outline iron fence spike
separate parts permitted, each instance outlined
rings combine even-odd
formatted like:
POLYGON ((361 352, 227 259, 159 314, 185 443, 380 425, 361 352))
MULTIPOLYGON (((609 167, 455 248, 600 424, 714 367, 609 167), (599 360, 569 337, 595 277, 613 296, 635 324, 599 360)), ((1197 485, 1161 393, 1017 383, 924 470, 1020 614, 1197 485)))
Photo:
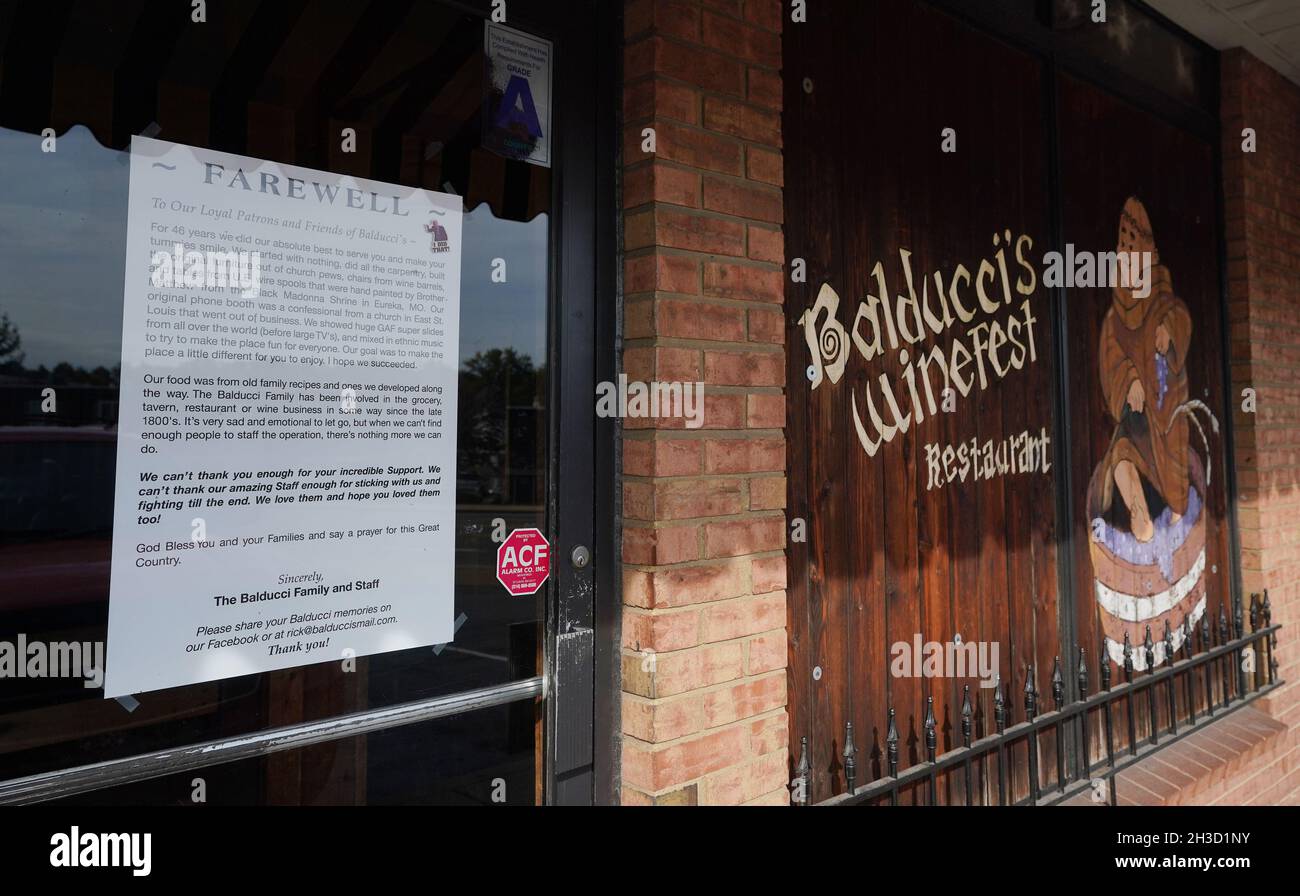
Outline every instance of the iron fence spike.
POLYGON ((808 740, 807 736, 801 736, 801 756, 796 769, 796 783, 795 802, 800 805, 806 805, 809 801, 809 794, 811 766, 808 751, 808 740))
POLYGON ((855 792, 856 772, 856 762, 855 758, 857 750, 853 738, 853 721, 846 722, 845 741, 843 752, 844 763, 847 788, 850 795, 855 792))
POLYGON ((891 706, 888 711, 888 722, 886 739, 888 759, 890 770, 890 777, 897 777, 899 733, 896 726, 895 709, 891 706))
POLYGON ((927 752, 931 761, 934 761, 934 755, 937 743, 936 721, 933 712, 933 696, 927 696, 926 701, 926 713, 924 721, 925 739, 927 752))
POLYGON ((964 746, 969 747, 971 743, 973 708, 970 699, 970 687, 968 683, 963 690, 963 701, 961 709, 962 727, 964 746))
POLYGON ((999 675, 995 681, 994 690, 994 711, 996 727, 999 734, 1005 730, 1006 712, 1005 702, 1003 694, 1003 687, 999 675))

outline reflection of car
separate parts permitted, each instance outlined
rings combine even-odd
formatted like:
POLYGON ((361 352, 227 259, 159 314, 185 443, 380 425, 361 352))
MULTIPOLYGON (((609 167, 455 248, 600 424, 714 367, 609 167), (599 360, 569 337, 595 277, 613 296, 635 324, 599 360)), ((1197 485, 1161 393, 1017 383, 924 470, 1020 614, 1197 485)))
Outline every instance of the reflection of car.
POLYGON ((0 427, 0 614, 107 602, 108 593, 117 431, 100 427, 27 427, 0 427))

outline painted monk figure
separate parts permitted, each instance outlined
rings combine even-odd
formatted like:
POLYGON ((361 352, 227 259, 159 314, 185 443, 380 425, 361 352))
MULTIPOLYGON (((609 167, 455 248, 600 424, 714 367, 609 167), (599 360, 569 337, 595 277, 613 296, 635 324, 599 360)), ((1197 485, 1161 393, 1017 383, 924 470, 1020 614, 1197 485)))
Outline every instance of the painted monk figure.
POLYGON ((1156 534, 1144 482, 1167 504, 1176 523, 1188 507, 1188 420, 1174 411, 1188 399, 1186 357, 1193 325, 1187 307, 1173 292, 1170 271, 1160 263, 1147 212, 1139 200, 1130 196, 1120 214, 1118 252, 1151 252, 1150 292, 1145 298, 1136 297, 1130 285, 1113 286, 1113 302, 1103 321, 1100 338, 1100 373, 1107 409, 1118 425, 1103 463, 1102 510, 1111 508, 1116 487, 1130 515, 1132 535, 1140 542, 1148 542, 1156 534))

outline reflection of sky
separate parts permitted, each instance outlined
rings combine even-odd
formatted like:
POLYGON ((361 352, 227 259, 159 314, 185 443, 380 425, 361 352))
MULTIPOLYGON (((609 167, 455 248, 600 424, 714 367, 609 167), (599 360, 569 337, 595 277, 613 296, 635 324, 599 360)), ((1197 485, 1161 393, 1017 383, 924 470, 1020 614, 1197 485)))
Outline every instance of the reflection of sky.
POLYGON ((89 369, 97 366, 114 367, 120 360, 128 175, 123 153, 101 147, 86 128, 77 127, 57 139, 57 152, 42 153, 40 136, 0 129, 0 166, 6 171, 5 190, 0 198, 0 311, 7 313, 21 335, 26 367, 51 366, 63 361, 89 369))
POLYGON ((464 217, 461 286, 462 290, 460 356, 463 360, 480 351, 500 347, 514 347, 516 351, 530 356, 535 366, 545 364, 546 322, 548 216, 540 215, 526 223, 497 219, 485 202, 464 217), (492 263, 496 257, 506 261, 506 282, 491 282, 492 263))
MULTIPOLYGON (((0 166, 5 172, 6 191, 0 195, 0 312, 6 312, 21 334, 26 368, 65 362, 88 369, 118 365, 120 357, 129 168, 121 152, 101 147, 87 129, 78 126, 58 138, 56 153, 41 153, 39 136, 0 128, 0 166)), ((465 216, 463 232, 460 358, 491 348, 513 347, 540 365, 545 361, 548 217, 543 214, 526 223, 498 220, 484 203, 465 216), (505 258, 507 279, 503 284, 490 282, 494 258, 505 258)))

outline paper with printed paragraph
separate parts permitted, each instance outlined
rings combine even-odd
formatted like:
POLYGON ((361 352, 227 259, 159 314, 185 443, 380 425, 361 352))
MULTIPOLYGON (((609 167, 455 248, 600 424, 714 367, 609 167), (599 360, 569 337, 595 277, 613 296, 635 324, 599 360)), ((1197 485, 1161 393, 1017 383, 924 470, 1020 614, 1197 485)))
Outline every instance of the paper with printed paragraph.
POLYGON ((448 642, 453 638, 455 471, 462 208, 460 197, 137 137, 132 140, 118 444, 105 696, 112 697, 278 669, 448 642))

